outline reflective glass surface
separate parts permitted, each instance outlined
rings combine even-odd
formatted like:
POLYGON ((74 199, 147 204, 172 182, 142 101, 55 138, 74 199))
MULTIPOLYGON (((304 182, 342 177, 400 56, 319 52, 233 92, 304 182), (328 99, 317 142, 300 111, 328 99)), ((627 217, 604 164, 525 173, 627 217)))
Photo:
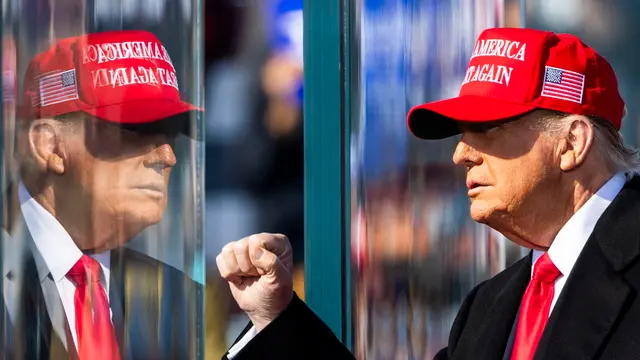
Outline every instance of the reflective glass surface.
POLYGON ((473 223, 469 217, 463 170, 452 167, 451 156, 457 139, 433 142, 412 139, 403 120, 410 106, 456 95, 476 36, 485 28, 498 26, 527 27, 575 34, 609 60, 617 73, 621 93, 627 105, 627 113, 621 132, 627 143, 638 146, 638 87, 635 80, 640 74, 634 62, 634 41, 640 28, 634 20, 640 5, 632 0, 611 1, 585 0, 566 1, 540 0, 489 0, 467 1, 417 0, 361 0, 356 7, 356 29, 352 39, 359 83, 353 99, 351 164, 352 170, 352 242, 354 333, 356 357, 364 359, 429 359, 446 344, 450 327, 462 300, 474 285, 498 272, 524 255, 526 251, 487 227, 473 223))
POLYGON ((428 0, 361 0, 356 5, 356 26, 352 40, 358 82, 352 95, 351 178, 352 228, 351 245, 354 351, 358 359, 430 359, 446 345, 450 328, 461 303, 474 285, 500 271, 523 255, 521 248, 510 243, 500 234, 471 220, 464 171, 455 167, 451 159, 457 138, 434 142, 414 140, 403 121, 410 107, 424 102, 456 96, 467 66, 468 59, 478 34, 487 27, 504 26, 508 17, 512 26, 517 26, 519 10, 501 0, 460 1, 428 0))
POLYGON ((3 355, 10 359, 91 358, 91 351, 112 352, 122 359, 196 359, 204 357, 203 305, 205 276, 203 215, 203 128, 202 3, 196 0, 157 1, 94 0, 3 0, 2 36, 3 40, 2 252, 3 284, 3 355))

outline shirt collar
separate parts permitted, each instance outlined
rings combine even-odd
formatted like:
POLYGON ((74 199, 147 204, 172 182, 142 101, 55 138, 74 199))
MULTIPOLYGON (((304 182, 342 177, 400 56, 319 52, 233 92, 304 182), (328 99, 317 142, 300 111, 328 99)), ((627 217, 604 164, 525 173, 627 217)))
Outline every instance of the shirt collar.
MULTIPOLYGON (((41 282, 50 274, 56 283, 62 280, 83 254, 68 233, 55 217, 41 206, 29 193, 21 181, 18 194, 22 212, 26 225, 33 240, 32 245, 34 258, 39 278, 41 282)), ((108 279, 110 262, 109 251, 91 256, 101 263, 104 277, 108 279)))
MULTIPOLYGON (((622 189, 627 179, 625 173, 618 173, 603 185, 569 220, 561 229, 556 236, 552 244, 548 250, 549 257, 556 266, 565 277, 569 275, 578 257, 591 234, 597 222, 606 209, 622 189)), ((532 264, 535 264, 536 260, 545 252, 534 249, 533 253, 532 264)))

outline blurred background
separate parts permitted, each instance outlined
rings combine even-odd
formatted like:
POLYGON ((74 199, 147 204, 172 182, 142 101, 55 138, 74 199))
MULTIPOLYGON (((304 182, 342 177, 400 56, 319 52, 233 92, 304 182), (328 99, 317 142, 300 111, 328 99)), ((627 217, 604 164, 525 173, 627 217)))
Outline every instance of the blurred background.
POLYGON ((288 235, 294 249, 295 290, 304 299, 303 264, 304 245, 303 160, 303 99, 302 0, 206 0, 205 5, 205 48, 206 168, 205 180, 206 204, 205 221, 208 278, 206 307, 207 359, 219 359, 247 323, 247 318, 237 307, 230 295, 227 284, 221 281, 215 262, 215 257, 226 243, 260 232, 278 232, 288 235))

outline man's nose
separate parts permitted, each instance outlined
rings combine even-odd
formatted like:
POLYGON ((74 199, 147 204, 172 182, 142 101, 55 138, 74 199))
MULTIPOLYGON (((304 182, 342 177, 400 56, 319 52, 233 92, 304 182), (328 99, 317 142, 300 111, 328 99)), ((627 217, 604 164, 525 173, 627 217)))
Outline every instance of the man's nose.
POLYGON ((482 158, 478 152, 474 149, 465 141, 463 137, 458 143, 455 149, 453 156, 453 162, 457 165, 463 165, 467 167, 478 165, 482 162, 482 158))
POLYGON ((164 142, 165 143, 158 144, 153 151, 149 153, 144 162, 145 166, 152 167, 158 167, 162 169, 175 166, 177 161, 173 147, 170 143, 164 142))

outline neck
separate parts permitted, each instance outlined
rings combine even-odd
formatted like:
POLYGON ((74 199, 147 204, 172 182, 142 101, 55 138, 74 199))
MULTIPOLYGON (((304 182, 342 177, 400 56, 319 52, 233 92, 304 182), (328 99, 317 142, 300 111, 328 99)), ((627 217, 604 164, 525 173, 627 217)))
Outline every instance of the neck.
POLYGON ((560 180, 559 186, 544 186, 544 194, 537 194, 538 201, 530 201, 530 206, 521 209, 515 214, 508 216, 508 223, 500 230, 507 238, 520 245, 533 249, 545 251, 550 247, 558 233, 574 214, 615 174, 607 172, 593 172, 585 175, 562 174, 564 178, 560 180))

